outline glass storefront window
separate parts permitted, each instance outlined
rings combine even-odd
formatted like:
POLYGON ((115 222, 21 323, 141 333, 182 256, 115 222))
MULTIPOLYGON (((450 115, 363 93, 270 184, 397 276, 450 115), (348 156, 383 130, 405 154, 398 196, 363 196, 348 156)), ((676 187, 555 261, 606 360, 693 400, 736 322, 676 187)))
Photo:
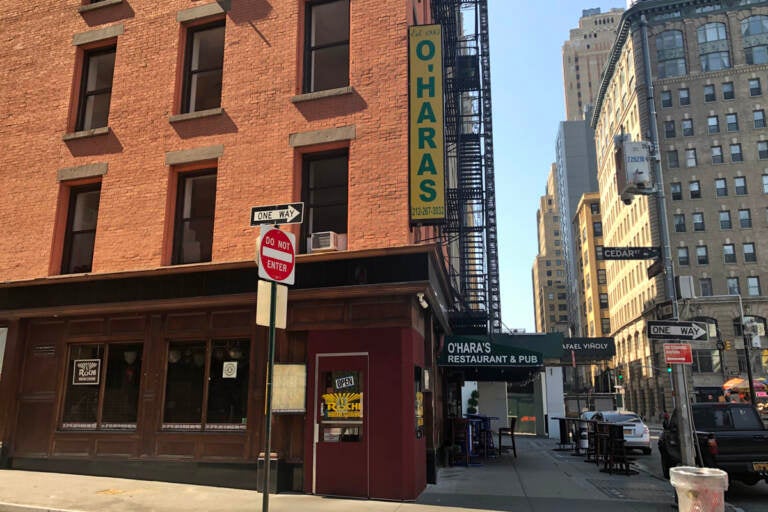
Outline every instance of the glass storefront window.
POLYGON ((112 344, 89 344, 71 345, 69 349, 68 372, 62 421, 62 429, 75 429, 136 430, 142 356, 142 345, 137 343, 114 343, 112 344))
POLYGON ((192 342, 171 342, 168 347, 165 401, 164 405, 163 428, 174 430, 246 430, 250 343, 246 340, 213 340, 192 342))

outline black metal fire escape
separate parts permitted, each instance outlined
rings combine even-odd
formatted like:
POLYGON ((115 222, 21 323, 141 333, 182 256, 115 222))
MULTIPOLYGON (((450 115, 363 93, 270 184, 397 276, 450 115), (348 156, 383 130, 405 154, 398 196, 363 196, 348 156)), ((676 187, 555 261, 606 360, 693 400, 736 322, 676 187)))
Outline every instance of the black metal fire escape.
POLYGON ((443 26, 445 85, 445 129, 448 185, 447 194, 447 220, 442 232, 449 250, 451 279, 455 291, 451 322, 455 333, 501 333, 500 298, 492 125, 490 62, 487 0, 431 0, 435 22, 443 26))

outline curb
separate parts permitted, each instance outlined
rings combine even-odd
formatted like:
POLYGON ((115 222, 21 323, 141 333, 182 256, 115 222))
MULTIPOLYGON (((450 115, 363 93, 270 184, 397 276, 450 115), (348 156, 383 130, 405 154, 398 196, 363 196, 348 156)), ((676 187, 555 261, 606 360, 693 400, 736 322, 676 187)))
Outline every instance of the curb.
POLYGON ((26 505, 4 502, 0 502, 0 512, 81 512, 83 511, 68 509, 53 508, 42 506, 30 505, 26 505))

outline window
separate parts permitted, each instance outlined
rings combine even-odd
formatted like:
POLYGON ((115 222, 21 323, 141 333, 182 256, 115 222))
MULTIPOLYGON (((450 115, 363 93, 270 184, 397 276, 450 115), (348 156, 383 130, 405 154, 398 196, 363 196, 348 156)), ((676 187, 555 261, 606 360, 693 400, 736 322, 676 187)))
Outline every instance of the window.
POLYGON ((669 30, 663 32, 656 37, 656 41, 658 78, 664 78, 682 76, 686 74, 686 65, 682 31, 674 30, 669 30))
POLYGON ((729 148, 730 150, 731 158, 732 162, 739 162, 743 161, 743 157, 742 153, 741 144, 737 143, 738 144, 730 144, 729 148))
POLYGON ((666 90, 668 91, 662 91, 661 94, 661 104, 662 108, 668 108, 673 106, 672 99, 672 95, 671 91, 666 90))
POLYGON ((723 99, 726 100, 734 99, 735 95, 733 82, 727 82, 722 84, 723 99))
POLYGON ((729 295, 736 295, 740 294, 739 279, 738 277, 727 277, 726 282, 729 295))
POLYGON ((684 214, 674 214, 674 224, 675 232, 686 232, 685 216, 684 214))
POLYGON ((305 76, 304 89, 306 93, 349 86, 349 35, 350 29, 349 0, 322 1, 318 0, 307 3, 307 16, 304 72, 305 76))
POLYGON ((689 89, 687 88, 682 88, 678 90, 679 102, 680 106, 685 106, 690 104, 690 100, 689 89))
POLYGON ((735 248, 734 244, 723 244, 723 255, 725 263, 736 263, 735 248))
POLYGON ((603 234, 602 227, 602 223, 600 222, 594 222, 593 225, 593 232, 594 236, 602 236, 603 234))
POLYGON ((722 148, 721 146, 712 146, 711 149, 712 163, 715 164, 719 164, 723 163, 723 159, 722 148))
POLYGON ((713 84, 706 84, 708 85, 704 85, 704 96, 705 102, 712 102, 716 100, 716 96, 715 87, 713 84))
POLYGON ((754 276, 747 277, 747 296, 761 296, 761 290, 760 286, 759 277, 754 276))
POLYGON ((762 186, 763 192, 764 194, 768 194, 768 174, 763 174, 762 177, 762 186))
POLYGON ((692 371, 694 373, 715 373, 721 371, 720 354, 718 350, 704 349, 696 349, 692 351, 693 360, 692 371))
POLYGON ((759 110, 753 110, 753 116, 754 128, 758 129, 766 127, 765 117, 765 113, 763 109, 759 110))
POLYGON ((75 429, 136 430, 140 383, 142 372, 142 343, 93 343, 91 344, 73 344, 68 347, 69 352, 64 405, 61 420, 62 429, 70 430, 75 429))
POLYGON ((611 328, 610 319, 608 318, 601 318, 601 330, 603 335, 607 335, 611 333, 611 328))
POLYGON ((676 135, 675 126, 675 122, 672 120, 668 121, 664 121, 664 125, 665 137, 668 138, 674 138, 676 135))
POLYGON ((718 212, 720 224, 720 228, 724 230, 733 228, 732 227, 730 211, 727 210, 718 212))
POLYGON ((744 50, 747 64, 764 64, 768 63, 768 45, 766 45, 766 33, 768 33, 768 16, 756 15, 745 19, 741 21, 741 28, 744 50))
POLYGON ((761 159, 768 159, 768 141, 759 141, 757 145, 758 149, 758 158, 761 159))
POLYGON ((678 264, 682 266, 688 266, 690 263, 689 256, 689 252, 687 247, 678 247, 677 251, 678 255, 678 264))
POLYGON ((761 84, 759 78, 753 78, 748 80, 750 96, 757 96, 761 95, 761 84))
POLYGON ((693 227, 694 231, 705 231, 705 227, 704 214, 701 212, 693 212, 692 217, 693 227))
POLYGON ((738 115, 735 113, 727 113, 726 117, 727 132, 739 131, 738 120, 738 115))
POLYGON ((100 183, 78 187, 74 187, 69 190, 69 203, 62 261, 61 273, 66 274, 91 272, 95 238, 100 198, 100 183))
POLYGON ((168 344, 165 395, 162 428, 168 430, 196 430, 229 431, 246 429, 248 387, 250 368, 250 344, 248 340, 234 339, 226 340, 172 341, 168 344))
POLYGON ((742 176, 734 177, 734 186, 736 195, 747 195, 747 189, 746 178, 742 176))
POLYGON ((708 132, 710 134, 719 133, 719 120, 718 116, 710 116, 707 118, 708 132))
POLYGON ((713 296, 713 291, 711 278, 699 278, 699 284, 701 296, 713 296))
POLYGON ((739 209, 738 214, 739 212, 739 222, 741 228, 751 228, 752 226, 751 209, 739 209))
POLYGON ((108 119, 111 97, 116 50, 116 46, 106 47, 85 52, 84 57, 76 126, 76 131, 83 131, 108 126, 108 119))
POLYGON ((716 197, 720 197, 727 196, 728 194, 727 182, 725 178, 716 178, 715 181, 716 197))
POLYGON ((593 203, 590 203, 590 208, 591 214, 595 215, 599 215, 600 213, 600 207, 599 203, 593 203))
POLYGON ((207 169, 202 171, 182 173, 178 174, 178 186, 174 230, 174 238, 172 260, 172 264, 183 264, 205 262, 212 261, 212 249, 217 176, 216 169, 207 169))
POLYGON ((708 249, 706 245, 701 245, 696 247, 697 264, 701 265, 705 265, 709 263, 708 256, 708 249))
POLYGON ((685 150, 686 158, 686 166, 689 167, 695 167, 697 163, 696 156, 696 150, 694 149, 687 149, 685 150))
POLYGON ((682 135, 685 136, 693 136, 694 134, 693 122, 692 119, 684 119, 681 121, 681 125, 682 135))
POLYGON ((699 59, 702 71, 717 71, 723 69, 727 69, 731 67, 731 60, 730 55, 727 49, 723 50, 719 41, 726 41, 725 23, 708 23, 696 29, 696 33, 699 44, 699 59))
POLYGON ((346 151, 342 153, 333 153, 318 155, 306 155, 304 161, 304 175, 303 196, 308 212, 308 219, 302 224, 303 234, 302 239, 305 245, 302 250, 306 252, 306 242, 312 233, 331 231, 341 234, 346 234, 348 229, 347 221, 348 215, 348 155, 346 151))
POLYGON ((693 199, 697 199, 701 198, 701 192, 700 183, 698 180, 694 181, 689 182, 689 188, 690 198, 693 199))
POLYGON ((607 284, 606 270, 604 269, 598 269, 597 273, 598 283, 599 284, 607 284))
POLYGON ((666 152, 667 158, 667 163, 669 168, 679 168, 679 163, 678 154, 677 150, 670 150, 666 152))
POLYGON ((221 103, 223 69, 225 24, 223 20, 210 24, 192 27, 188 28, 182 101, 182 113, 196 112, 220 107, 221 103))
POLYGON ((674 182, 670 184, 670 191, 672 200, 682 200, 682 190, 681 183, 678 182, 674 182))
POLYGON ((599 296, 599 300, 600 308, 602 309, 606 309, 609 307, 608 294, 606 293, 600 293, 599 296))
POLYGON ((743 257, 745 262, 749 262, 751 263, 756 262, 755 243, 743 243, 743 257))

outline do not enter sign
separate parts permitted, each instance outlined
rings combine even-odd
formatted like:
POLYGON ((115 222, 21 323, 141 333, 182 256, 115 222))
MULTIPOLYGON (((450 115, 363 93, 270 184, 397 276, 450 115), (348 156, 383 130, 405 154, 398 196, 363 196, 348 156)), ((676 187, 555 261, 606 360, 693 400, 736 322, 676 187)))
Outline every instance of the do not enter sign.
POLYGON ((285 284, 294 284, 295 278, 295 235, 280 230, 268 225, 261 225, 261 239, 259 247, 259 278, 285 284))

